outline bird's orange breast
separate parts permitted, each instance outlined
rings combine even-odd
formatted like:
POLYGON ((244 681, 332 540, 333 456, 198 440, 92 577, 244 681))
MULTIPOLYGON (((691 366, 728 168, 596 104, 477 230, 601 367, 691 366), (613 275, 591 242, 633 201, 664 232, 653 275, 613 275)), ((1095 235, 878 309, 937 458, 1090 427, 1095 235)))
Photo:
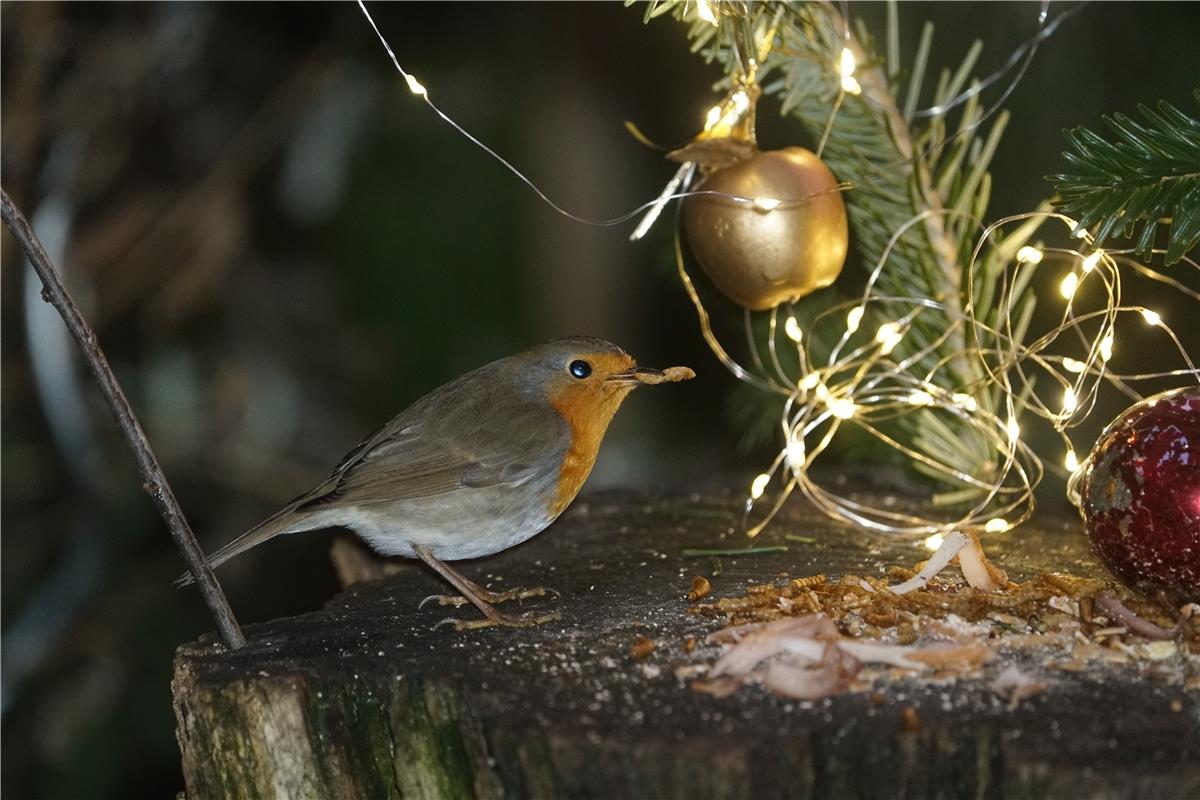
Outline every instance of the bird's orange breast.
POLYGON ((548 510, 553 518, 561 514, 578 493, 593 468, 599 448, 610 422, 629 390, 625 388, 598 391, 584 385, 568 387, 550 396, 550 403, 569 425, 571 433, 570 442, 561 467, 556 492, 550 501, 548 510))

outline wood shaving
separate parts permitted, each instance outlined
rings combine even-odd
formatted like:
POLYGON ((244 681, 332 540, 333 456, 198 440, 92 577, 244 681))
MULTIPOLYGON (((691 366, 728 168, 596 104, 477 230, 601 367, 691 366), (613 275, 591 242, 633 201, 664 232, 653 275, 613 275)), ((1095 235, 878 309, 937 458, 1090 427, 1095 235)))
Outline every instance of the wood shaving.
MULTIPOLYGON (((726 622, 707 639, 727 649, 703 682, 693 683, 693 689, 725 697, 744 683, 757 681, 785 697, 810 700, 849 690, 870 688, 872 681, 887 675, 933 675, 933 679, 978 674, 995 661, 993 688, 1014 706, 1050 684, 1049 678, 1011 671, 1018 653, 1043 650, 1041 671, 1083 671, 1094 665, 1175 664, 1177 683, 1193 680, 1195 655, 1200 653, 1200 614, 1173 613, 1107 580, 1047 572, 1017 583, 972 552, 966 569, 979 587, 960 579, 895 567, 881 577, 847 575, 833 581, 823 574, 777 582, 748 584, 742 595, 691 605, 687 613, 726 622), (908 590, 901 595, 893 591, 898 584, 908 590), (1173 642, 1160 638, 1169 631, 1173 642)), ((972 545, 966 536, 954 556, 972 545)), ((942 554, 942 567, 952 562, 942 554)))

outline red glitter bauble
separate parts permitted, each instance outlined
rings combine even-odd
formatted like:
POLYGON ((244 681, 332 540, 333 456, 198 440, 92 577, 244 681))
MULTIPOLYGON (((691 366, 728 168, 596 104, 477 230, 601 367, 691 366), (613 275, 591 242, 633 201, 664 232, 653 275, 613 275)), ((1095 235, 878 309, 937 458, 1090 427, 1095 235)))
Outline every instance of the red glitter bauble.
POLYGON ((1082 508, 1091 544, 1109 569, 1126 583, 1142 590, 1165 589, 1186 599, 1200 600, 1200 391, 1196 387, 1163 393, 1136 404, 1109 426, 1093 449, 1082 484, 1082 508))

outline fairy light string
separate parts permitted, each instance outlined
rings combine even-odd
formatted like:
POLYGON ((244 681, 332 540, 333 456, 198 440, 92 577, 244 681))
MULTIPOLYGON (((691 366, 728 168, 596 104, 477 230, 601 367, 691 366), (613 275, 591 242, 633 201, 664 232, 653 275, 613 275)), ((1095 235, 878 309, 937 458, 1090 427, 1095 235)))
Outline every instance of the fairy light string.
MULTIPOLYGON (((363 0, 355 0, 358 7, 411 93, 422 100, 442 121, 510 172, 556 213, 578 223, 596 227, 617 226, 645 215, 629 239, 637 240, 645 235, 669 202, 699 195, 717 196, 727 201, 754 207, 765 201, 774 208, 792 209, 812 200, 812 195, 782 200, 734 195, 729 193, 687 191, 689 164, 682 165, 659 196, 615 217, 603 219, 593 219, 572 213, 549 197, 536 183, 512 163, 461 125, 434 102, 427 87, 402 65, 363 0)), ((772 21, 756 30, 741 50, 734 48, 742 62, 741 79, 752 84, 754 71, 772 48, 780 18, 791 8, 781 3, 772 21)), ((845 96, 862 92, 856 76, 858 65, 852 50, 848 46, 841 51, 835 65, 842 89, 836 100, 830 126, 845 96), (849 91, 857 85, 859 92, 849 91)), ((1080 4, 1047 23, 1044 0, 1038 18, 1038 34, 1015 50, 1010 62, 1021 54, 1030 60, 1037 43, 1049 37, 1063 20, 1077 12, 1085 3, 1080 4)), ((939 108, 921 109, 921 115, 941 116, 969 99, 977 92, 1001 79, 1011 67, 1005 66, 939 108)), ((722 24, 721 4, 713 0, 694 0, 695 17, 714 27, 722 24)), ((841 192, 870 183, 890 170, 908 163, 900 161, 890 165, 884 165, 875 173, 838 187, 841 192)), ((958 131, 936 146, 942 148, 970 132, 1001 106, 997 102, 973 125, 958 131)), ((735 91, 726 98, 725 105, 732 101, 735 115, 725 122, 730 125, 736 124, 736 115, 744 111, 743 98, 735 91)), ((1003 97, 1008 96, 1024 74, 1023 67, 1006 86, 1003 97)), ((716 127, 720 120, 713 121, 712 115, 721 105, 709 109, 705 130, 716 127)), ((865 94, 860 94, 865 103, 878 103, 865 94)), ((822 144, 832 130, 827 129, 822 139, 822 144)))
MULTIPOLYGON (((1088 467, 1068 434, 1091 415, 1100 389, 1110 385, 1134 401, 1141 398, 1133 383, 1169 378, 1200 384, 1200 374, 1177 336, 1157 310, 1123 303, 1123 281, 1131 272, 1200 299, 1200 294, 1120 251, 1097 248, 1071 218, 1046 210, 1005 217, 988 225, 959 211, 928 209, 910 218, 895 231, 871 272, 862 295, 819 312, 805 331, 790 305, 768 311, 764 360, 749 311, 744 322, 751 366, 741 364, 722 343, 687 268, 676 215, 674 246, 678 276, 695 310, 703 338, 718 360, 739 380, 786 398, 779 422, 783 445, 768 467, 751 482, 745 506, 745 532, 754 537, 766 527, 792 492, 797 490, 825 514, 876 532, 922 536, 924 546, 935 550, 955 531, 1000 533, 1020 525, 1034 510, 1033 491, 1045 474, 1043 462, 1022 437, 1021 416, 1030 415, 1043 419, 1061 439, 1061 453, 1051 463, 1068 477, 1067 496, 1078 502, 1078 480, 1088 467), (863 431, 950 486, 960 510, 936 516, 922 509, 874 507, 819 484, 812 472, 817 459, 850 427, 863 431), (878 281, 896 244, 919 224, 962 216, 981 229, 963 273, 966 283, 961 306, 926 298, 889 296, 878 291, 878 281), (1165 335, 1180 357, 1180 368, 1152 373, 1116 373, 1109 364, 1135 322, 1143 334, 1165 335), (1052 328, 1033 339, 1024 335, 1020 296, 1034 270, 1056 273, 1061 312, 1052 328), (1009 254, 996 233, 1036 220, 1059 223, 1075 247, 1022 246, 1009 254), (991 454, 991 468, 983 476, 962 470, 935 439, 966 435, 991 454), (909 413, 922 413, 937 436, 923 447, 902 441, 888 431, 887 422, 909 413), (1003 269, 991 308, 975 308, 975 281, 983 258, 999 258, 1003 269), (917 320, 940 331, 929 342, 906 352, 903 342, 917 320), (945 358, 939 350, 954 335, 967 343, 964 351, 945 358), (813 341, 828 341, 832 330, 836 344, 822 361, 812 349, 813 341), (766 512, 752 519, 758 506, 765 503, 766 512)), ((423 83, 403 68, 363 1, 357 4, 411 92, 447 124, 506 168, 558 214, 584 224, 609 228, 642 216, 630 239, 642 238, 672 200, 710 194, 766 214, 791 209, 812 198, 750 197, 690 189, 698 174, 698 164, 683 162, 659 196, 616 218, 595 221, 572 214, 551 200, 532 180, 437 107, 423 83)), ((1081 5, 1050 19, 1046 2, 1041 4, 1036 34, 1016 49, 1000 69, 937 106, 909 112, 911 117, 939 117, 968 102, 1015 70, 999 99, 972 123, 937 145, 942 148, 995 113, 1020 80, 1038 47, 1081 5)), ((707 112, 702 134, 717 135, 737 128, 754 104, 755 72, 775 39, 774 26, 763 26, 734 52, 741 69, 724 99, 707 112)), ((863 89, 848 27, 843 48, 830 65, 831 80, 839 89, 821 139, 823 146, 846 96, 878 102, 863 89)), ((694 0, 695 18, 712 26, 725 24, 723 6, 710 0, 694 0)), ((837 189, 851 192, 872 180, 866 176, 837 189)), ((1181 263, 1195 270, 1200 266, 1187 257, 1181 263)))

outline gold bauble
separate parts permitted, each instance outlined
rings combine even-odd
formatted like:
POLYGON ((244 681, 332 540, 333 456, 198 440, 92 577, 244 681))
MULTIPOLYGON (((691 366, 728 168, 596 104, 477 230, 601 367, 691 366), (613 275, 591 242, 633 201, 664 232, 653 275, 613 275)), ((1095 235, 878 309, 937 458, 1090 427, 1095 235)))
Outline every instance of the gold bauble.
POLYGON ((754 205, 715 195, 700 194, 686 198, 683 210, 685 229, 693 254, 719 290, 739 304, 753 310, 769 309, 831 284, 840 273, 848 248, 847 212, 835 178, 826 165, 811 151, 797 146, 781 150, 762 152, 711 173, 693 189, 699 192, 715 192, 760 200, 754 205))

